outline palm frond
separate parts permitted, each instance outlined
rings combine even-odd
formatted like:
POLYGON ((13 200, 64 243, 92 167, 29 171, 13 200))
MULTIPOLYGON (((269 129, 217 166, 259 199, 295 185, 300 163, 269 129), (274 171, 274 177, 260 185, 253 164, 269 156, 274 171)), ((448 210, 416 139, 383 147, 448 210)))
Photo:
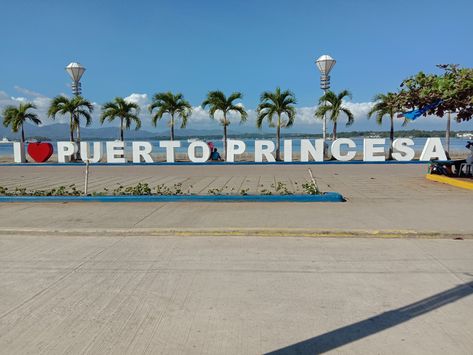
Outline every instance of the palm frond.
POLYGON ((288 127, 293 124, 295 117, 295 109, 293 106, 296 102, 294 94, 289 90, 281 91, 280 87, 277 87, 274 92, 265 91, 260 96, 260 103, 257 109, 257 113, 260 119, 261 120, 257 120, 257 125, 261 126, 263 119, 267 118, 270 127, 273 126, 273 121, 274 114, 281 118, 285 113, 288 117, 288 120, 282 122, 281 126, 288 127))
POLYGON ((37 114, 29 111, 30 110, 36 109, 36 107, 33 103, 25 102, 26 103, 21 103, 16 107, 11 105, 4 108, 2 113, 3 119, 3 125, 6 127, 11 126, 13 132, 17 132, 24 124, 28 120, 36 124, 40 124, 41 122, 39 119, 37 114))
POLYGON ((345 113, 346 117, 347 115, 348 120, 346 124, 346 126, 349 126, 353 124, 354 122, 354 116, 353 114, 348 108, 342 107, 340 110, 345 113))
POLYGON ((332 110, 332 106, 330 105, 319 105, 314 114, 315 117, 318 118, 323 118, 326 114, 332 110))

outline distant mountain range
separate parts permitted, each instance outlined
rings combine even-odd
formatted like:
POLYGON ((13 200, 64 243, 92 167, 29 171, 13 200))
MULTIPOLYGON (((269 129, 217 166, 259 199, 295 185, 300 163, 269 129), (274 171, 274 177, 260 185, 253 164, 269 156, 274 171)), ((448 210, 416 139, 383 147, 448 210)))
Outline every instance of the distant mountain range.
MULTIPOLYGON (((36 126, 29 124, 25 124, 25 133, 26 137, 40 137, 44 139, 47 138, 52 141, 63 140, 69 140, 69 124, 53 124, 45 126, 36 126)), ((119 138, 119 127, 107 127, 93 128, 81 127, 81 138, 85 140, 93 139, 102 140, 115 139, 119 138)), ((155 131, 155 132, 144 130, 137 130, 132 129, 125 132, 125 137, 132 140, 141 139, 151 139, 164 138, 169 136, 169 131, 155 131)), ((186 137, 191 136, 199 137, 204 136, 222 135, 221 130, 208 130, 176 129, 176 136, 182 136, 186 137)), ((19 138, 19 133, 12 133, 10 128, 7 128, 0 124, 0 137, 6 137, 13 140, 19 138)))
MULTIPOLYGON (((25 124, 25 134, 27 139, 48 140, 54 141, 69 140, 69 125, 57 123, 45 126, 36 126, 29 124, 25 124)), ((107 127, 91 128, 81 127, 81 136, 82 140, 113 140, 119 138, 119 131, 118 127, 107 127)), ((187 139, 188 138, 204 138, 221 139, 223 129, 203 130, 189 129, 191 128, 181 129, 177 128, 175 132, 177 138, 187 139)), ((169 130, 156 131, 140 130, 136 131, 132 129, 125 132, 125 140, 158 140, 169 139, 169 130)), ((232 130, 228 137, 238 137, 243 139, 262 138, 269 138, 273 139, 275 135, 274 129, 270 130, 265 130, 247 129, 247 130, 235 132, 232 130)), ((404 130, 395 132, 396 137, 426 137, 435 136, 444 137, 444 131, 424 130, 404 130)), ((389 132, 385 131, 352 131, 350 132, 339 132, 339 138, 369 137, 375 135, 381 137, 389 137, 389 132)), ((322 134, 309 132, 304 133, 296 132, 283 132, 283 138, 320 138, 322 134)), ((0 125, 0 138, 5 137, 11 140, 18 140, 20 135, 11 132, 11 129, 0 125)), ((458 132, 471 134, 471 132, 465 131, 452 131, 452 138, 458 132)))

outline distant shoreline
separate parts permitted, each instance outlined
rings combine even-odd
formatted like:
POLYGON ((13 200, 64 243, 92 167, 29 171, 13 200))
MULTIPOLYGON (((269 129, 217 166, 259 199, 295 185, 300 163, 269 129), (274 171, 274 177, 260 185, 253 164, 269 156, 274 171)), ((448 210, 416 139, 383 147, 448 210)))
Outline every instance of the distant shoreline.
MULTIPOLYGON (((25 126, 27 134, 27 139, 32 140, 50 141, 69 140, 69 136, 65 125, 55 125, 56 132, 41 132, 46 128, 51 128, 51 126, 45 126, 38 128, 28 124, 25 126), (58 133, 58 126, 62 126, 58 133)), ((196 138, 206 140, 217 140, 222 139, 222 132, 215 130, 210 131, 206 130, 199 131, 191 129, 188 132, 177 130, 175 140, 184 140, 196 138)), ((118 138, 118 128, 112 134, 108 127, 106 132, 101 128, 84 128, 82 131, 82 140, 92 141, 93 140, 113 140, 118 138)), ((445 137, 445 131, 441 130, 412 130, 399 130, 395 131, 395 138, 412 138, 445 137)), ((127 140, 145 140, 152 141, 169 139, 169 135, 161 131, 154 133, 146 130, 138 131, 126 131, 125 135, 127 140)), ((382 138, 389 138, 390 131, 382 131, 370 130, 368 131, 342 131, 337 134, 338 138, 350 138, 354 139, 374 136, 382 138)), ((271 131, 262 131, 235 133, 230 130, 229 139, 275 139, 275 132, 271 131)), ((322 134, 318 133, 314 134, 305 132, 292 132, 282 131, 282 138, 293 139, 315 139, 322 138, 322 134)), ((451 137, 460 139, 473 140, 473 138, 456 137, 457 134, 473 133, 473 130, 456 130, 451 132, 451 137)), ((4 136, 11 140, 18 139, 19 135, 8 132, 0 132, 0 139, 4 136)), ((328 138, 331 135, 329 129, 328 138)))

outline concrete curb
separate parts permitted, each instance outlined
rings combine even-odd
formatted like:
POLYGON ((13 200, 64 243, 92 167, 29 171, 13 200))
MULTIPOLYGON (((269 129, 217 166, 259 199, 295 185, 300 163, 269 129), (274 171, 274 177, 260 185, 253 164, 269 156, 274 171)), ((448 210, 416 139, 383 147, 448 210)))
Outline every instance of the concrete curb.
POLYGON ((449 232, 427 231, 403 230, 329 230, 301 229, 295 228, 291 229, 263 228, 223 228, 219 229, 207 228, 147 228, 115 229, 105 228, 58 229, 52 228, 48 229, 34 228, 0 228, 0 235, 7 235, 11 236, 18 235, 25 236, 30 235, 36 237, 62 236, 79 237, 168 237, 172 236, 191 237, 225 237, 229 236, 238 237, 293 237, 316 238, 380 238, 403 239, 468 239, 473 240, 473 233, 469 232, 449 232))
POLYGON ((131 195, 109 196, 0 196, 0 202, 344 202, 345 200, 342 195, 336 192, 328 192, 321 195, 131 195))
POLYGON ((467 181, 463 181, 463 180, 445 176, 432 174, 425 175, 427 180, 438 182, 465 189, 472 190, 473 190, 473 179, 472 182, 467 181))

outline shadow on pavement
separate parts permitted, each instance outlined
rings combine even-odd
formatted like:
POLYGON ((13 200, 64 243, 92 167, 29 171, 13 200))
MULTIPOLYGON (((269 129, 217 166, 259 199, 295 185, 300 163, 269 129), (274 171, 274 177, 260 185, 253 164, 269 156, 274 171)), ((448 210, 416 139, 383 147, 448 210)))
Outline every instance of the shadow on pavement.
POLYGON ((456 301, 473 293, 473 282, 469 282, 437 294, 406 306, 380 314, 353 324, 349 325, 280 349, 267 353, 272 355, 301 354, 318 354, 326 352, 398 325, 411 319, 422 315, 445 305, 456 301))

